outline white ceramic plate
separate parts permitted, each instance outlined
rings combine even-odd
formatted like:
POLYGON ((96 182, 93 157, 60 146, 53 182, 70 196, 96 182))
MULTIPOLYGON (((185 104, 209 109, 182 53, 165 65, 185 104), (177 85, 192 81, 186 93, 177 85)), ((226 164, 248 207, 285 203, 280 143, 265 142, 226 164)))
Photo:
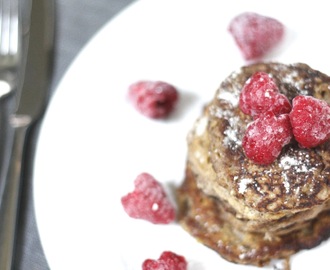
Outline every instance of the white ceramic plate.
MULTIPOLYGON (((169 250, 185 256, 189 263, 189 270, 242 269, 258 269, 228 263, 209 249, 198 243, 178 225, 154 225, 145 221, 130 219, 123 210, 120 201, 120 197, 133 190, 133 181, 140 172, 149 172, 165 185, 172 184, 179 185, 183 179, 186 154, 186 135, 196 117, 200 114, 203 104, 211 99, 220 82, 231 72, 245 64, 237 47, 227 31, 228 23, 232 17, 244 11, 254 11, 277 18, 287 26, 287 35, 281 47, 266 59, 281 61, 285 63, 304 62, 314 68, 330 74, 330 40, 328 36, 330 18, 321 1, 271 1, 167 0, 141 0, 131 6, 101 29, 82 51, 62 80, 51 103, 42 126, 35 164, 35 199, 37 220, 44 249, 52 270, 93 269, 139 270, 145 258, 158 258, 162 251, 169 250), (126 98, 128 84, 141 79, 162 80, 172 83, 180 89, 181 99, 177 111, 166 121, 150 120, 136 112, 126 98)), ((329 246, 329 242, 310 251, 300 253, 292 259, 292 270, 313 269, 316 260, 319 265, 326 265, 329 246)))

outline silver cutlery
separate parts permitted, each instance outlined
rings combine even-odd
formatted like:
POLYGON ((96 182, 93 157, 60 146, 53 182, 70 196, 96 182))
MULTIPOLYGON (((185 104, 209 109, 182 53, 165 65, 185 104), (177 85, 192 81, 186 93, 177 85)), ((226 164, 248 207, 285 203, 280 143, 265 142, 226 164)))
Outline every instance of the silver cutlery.
POLYGON ((10 154, 11 149, 12 135, 9 122, 9 117, 14 111, 14 105, 11 97, 17 92, 18 80, 19 75, 18 74, 21 61, 21 38, 19 16, 19 11, 18 0, 0 0, 0 130, 1 134, 0 151, 0 205, 2 205, 2 201, 7 174, 8 157, 10 154))
POLYGON ((14 111, 15 105, 12 97, 17 91, 19 76, 19 69, 21 62, 21 38, 18 0, 0 0, 0 104, 1 108, 0 113, 1 122, 0 123, 1 140, 0 149, 0 168, 1 170, 0 179, 0 243, 1 247, 0 252, 0 268, 5 270, 10 269, 10 259, 13 246, 13 243, 6 242, 6 238, 12 228, 4 228, 7 226, 4 215, 6 212, 4 208, 7 207, 5 199, 7 190, 8 176, 9 156, 11 155, 13 138, 13 129, 11 128, 10 119, 11 115, 14 111))
POLYGON ((20 27, 19 18, 19 7, 18 0, 1 0, 0 3, 0 69, 2 73, 5 70, 10 70, 14 69, 14 73, 17 68, 19 63, 21 49, 20 45, 21 39, 20 27))
MULTIPOLYGON (((27 54, 25 71, 19 74, 24 74, 24 79, 22 83, 22 87, 16 91, 17 108, 12 115, 10 115, 9 123, 12 129, 13 139, 10 162, 2 199, 0 207, 0 270, 8 270, 12 269, 16 229, 17 217, 19 210, 19 204, 20 190, 24 176, 24 166, 26 161, 24 157, 28 140, 28 135, 36 121, 41 120, 48 101, 53 50, 54 22, 54 2, 49 0, 32 0, 32 7, 31 11, 27 54)), ((8 0, 10 3, 15 0, 8 0)))

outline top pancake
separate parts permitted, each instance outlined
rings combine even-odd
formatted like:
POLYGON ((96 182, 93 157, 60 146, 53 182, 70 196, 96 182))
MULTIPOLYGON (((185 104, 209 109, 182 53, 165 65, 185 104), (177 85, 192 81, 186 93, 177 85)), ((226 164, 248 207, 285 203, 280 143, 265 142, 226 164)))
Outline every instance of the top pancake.
POLYGON ((290 101, 297 95, 307 95, 322 99, 330 103, 330 77, 301 63, 286 65, 278 63, 259 63, 243 67, 229 76, 222 82, 213 99, 205 108, 203 114, 196 122, 188 137, 188 161, 196 176, 198 186, 206 193, 220 198, 228 202, 236 211, 241 218, 271 220, 302 211, 324 204, 329 198, 330 184, 330 143, 327 142, 313 149, 303 149, 294 141, 285 147, 276 161, 269 165, 258 165, 244 156, 241 143, 246 127, 253 119, 249 116, 244 114, 238 106, 240 92, 247 79, 258 71, 267 72, 276 81, 281 93, 285 94, 290 101))

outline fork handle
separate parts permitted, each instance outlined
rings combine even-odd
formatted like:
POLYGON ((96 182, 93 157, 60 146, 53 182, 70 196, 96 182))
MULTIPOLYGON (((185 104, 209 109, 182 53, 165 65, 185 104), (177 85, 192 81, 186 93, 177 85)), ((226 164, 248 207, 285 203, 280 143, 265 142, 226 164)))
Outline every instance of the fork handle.
POLYGON ((9 165, 8 175, 4 191, 0 212, 0 254, 0 270, 11 270, 13 262, 15 241, 17 222, 22 176, 22 166, 27 130, 30 120, 20 116, 14 116, 11 122, 14 128, 14 138, 11 159, 9 165))

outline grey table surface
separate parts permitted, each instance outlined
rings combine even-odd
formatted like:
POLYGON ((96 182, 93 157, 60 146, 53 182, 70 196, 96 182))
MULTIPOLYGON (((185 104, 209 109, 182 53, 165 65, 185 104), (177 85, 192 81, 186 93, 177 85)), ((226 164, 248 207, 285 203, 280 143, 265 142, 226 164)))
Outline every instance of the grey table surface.
MULTIPOLYGON (((52 83, 50 87, 51 93, 53 94, 58 84, 70 65, 78 54, 86 44, 97 32, 100 28, 131 3, 135 1, 131 0, 55 0, 56 12, 56 28, 54 64, 54 70, 52 83)), ((18 228, 16 252, 14 263, 14 270, 42 270, 51 269, 46 260, 42 247, 35 218, 35 212, 33 196, 33 175, 30 170, 27 174, 24 180, 22 190, 21 206, 18 224, 18 228)), ((32 158, 38 137, 39 123, 33 131, 30 137, 30 154, 32 158)))

